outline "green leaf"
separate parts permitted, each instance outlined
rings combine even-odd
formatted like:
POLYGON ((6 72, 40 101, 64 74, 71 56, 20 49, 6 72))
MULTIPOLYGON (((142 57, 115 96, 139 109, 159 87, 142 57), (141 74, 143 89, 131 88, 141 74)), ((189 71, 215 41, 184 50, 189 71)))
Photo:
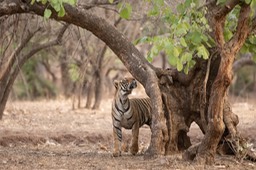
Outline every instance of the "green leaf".
POLYGON ((56 1, 52 1, 51 4, 51 6, 56 10, 54 11, 59 12, 61 9, 62 4, 56 1))
POLYGON ((60 17, 63 17, 65 14, 65 10, 62 4, 61 7, 58 13, 59 18, 60 17))
POLYGON ((177 60, 177 70, 180 71, 183 69, 183 65, 181 61, 179 60, 177 60))
POLYGON ((180 43, 183 47, 187 47, 187 44, 184 38, 182 36, 180 39, 180 43))
POLYGON ((69 78, 70 77, 72 82, 74 82, 78 80, 79 78, 79 70, 78 66, 74 64, 70 64, 69 67, 71 69, 68 70, 69 74, 69 78))
POLYGON ((233 33, 228 29, 230 28, 228 28, 224 30, 224 37, 226 41, 228 41, 233 37, 233 33))
POLYGON ((179 51, 177 47, 174 47, 173 49, 173 53, 174 57, 177 57, 175 58, 179 57, 180 52, 179 51))
POLYGON ((109 4, 110 2, 112 4, 114 0, 109 0, 109 4))
POLYGON ((153 46, 149 52, 147 56, 147 60, 150 62, 152 62, 153 58, 158 55, 159 52, 158 47, 159 46, 153 46))
POLYGON ((198 50, 197 54, 198 56, 202 56, 204 60, 205 59, 208 59, 209 55, 209 53, 207 49, 206 49, 204 45, 202 45, 198 47, 197 50, 198 50))
POLYGON ((41 1, 44 6, 47 2, 47 0, 41 0, 41 1))
POLYGON ((147 56, 147 58, 148 62, 152 62, 153 60, 153 55, 151 51, 150 51, 147 56))
POLYGON ((30 4, 33 5, 35 2, 35 0, 32 0, 30 4))
POLYGON ((185 8, 191 7, 190 6, 192 2, 192 0, 186 0, 184 4, 185 6, 185 8))
POLYGON ((185 52, 182 56, 181 59, 182 62, 187 62, 191 60, 192 60, 192 53, 185 52))
POLYGON ((44 18, 48 19, 48 17, 49 19, 52 13, 52 11, 48 9, 45 9, 44 14, 44 18))
POLYGON ((159 13, 159 8, 156 6, 154 6, 153 9, 150 10, 148 14, 150 16, 155 16, 159 15, 160 11, 159 13))
MULTIPOLYGON (((76 4, 77 0, 62 0, 63 2, 63 3, 67 3, 73 6, 76 4)), ((60 4, 62 4, 61 2, 60 0, 60 4)))
POLYGON ((245 45, 244 44, 240 50, 241 53, 244 54, 248 52, 249 52, 249 48, 245 45))
POLYGON ((178 37, 179 36, 186 34, 187 32, 185 28, 180 28, 176 30, 175 33, 178 37))
POLYGON ((245 2, 246 4, 250 4, 251 2, 251 0, 245 0, 245 2))
POLYGON ((163 45, 166 50, 170 50, 167 52, 172 52, 170 51, 174 48, 173 41, 172 43, 171 39, 165 39, 167 40, 163 41, 163 45))
POLYGON ((177 11, 181 14, 183 14, 184 13, 186 9, 183 3, 179 3, 176 9, 177 9, 177 11))
POLYGON ((124 6, 120 12, 120 17, 124 18, 125 19, 129 19, 131 14, 132 8, 130 4, 126 3, 125 2, 124 6))
POLYGON ((172 55, 168 55, 168 60, 170 64, 170 65, 175 66, 177 65, 177 58, 172 55))
POLYGON ((191 40, 192 44, 196 45, 196 46, 200 44, 201 42, 201 33, 198 32, 198 31, 194 31, 196 32, 193 32, 191 36, 191 40))
POLYGON ((136 39, 133 43, 136 45, 140 43, 146 43, 151 41, 151 38, 146 36, 144 36, 144 37, 136 39))
POLYGON ((187 74, 188 74, 189 70, 189 64, 186 64, 184 69, 184 73, 187 74))
POLYGON ((217 5, 222 4, 223 4, 227 1, 225 0, 217 0, 217 5))

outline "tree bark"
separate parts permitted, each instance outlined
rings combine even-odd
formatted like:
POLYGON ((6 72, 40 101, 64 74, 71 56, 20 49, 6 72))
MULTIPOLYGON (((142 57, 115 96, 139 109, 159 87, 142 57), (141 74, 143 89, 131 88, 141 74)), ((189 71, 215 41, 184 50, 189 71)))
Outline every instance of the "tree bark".
POLYGON ((249 23, 250 5, 245 3, 241 3, 241 8, 239 16, 237 30, 232 38, 229 42, 225 42, 223 33, 224 27, 225 18, 228 13, 240 2, 235 0, 233 1, 228 1, 224 7, 218 8, 215 6, 217 12, 212 17, 211 23, 214 31, 214 35, 217 46, 220 52, 221 59, 220 64, 217 75, 212 85, 209 102, 208 111, 208 125, 206 133, 202 142, 198 149, 197 160, 202 163, 211 164, 214 162, 214 156, 216 152, 217 146, 223 134, 225 127, 223 120, 224 101, 227 89, 231 83, 232 77, 232 67, 235 57, 235 56, 242 46, 244 44, 245 40, 249 34, 249 23))
POLYGON ((62 53, 60 55, 59 59, 61 74, 61 80, 62 94, 66 97, 71 97, 73 92, 73 87, 72 89, 73 84, 71 79, 70 76, 69 72, 68 63, 67 53, 65 49, 63 49, 62 53))
POLYGON ((100 105, 102 99, 103 91, 104 85, 103 87, 104 77, 105 73, 104 72, 103 63, 105 54, 107 50, 107 44, 106 46, 105 44, 100 53, 97 57, 98 61, 97 63, 97 67, 95 71, 95 73, 93 77, 95 78, 95 99, 94 104, 92 108, 93 109, 97 109, 101 106, 100 105))

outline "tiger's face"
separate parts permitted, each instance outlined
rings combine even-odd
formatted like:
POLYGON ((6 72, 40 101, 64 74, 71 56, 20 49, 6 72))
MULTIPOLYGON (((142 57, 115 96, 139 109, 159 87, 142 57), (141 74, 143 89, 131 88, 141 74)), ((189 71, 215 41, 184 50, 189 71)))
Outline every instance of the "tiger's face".
POLYGON ((119 81, 115 80, 114 84, 117 91, 120 91, 122 95, 127 95, 131 94, 132 90, 137 87, 137 83, 135 79, 133 78, 125 78, 119 81))

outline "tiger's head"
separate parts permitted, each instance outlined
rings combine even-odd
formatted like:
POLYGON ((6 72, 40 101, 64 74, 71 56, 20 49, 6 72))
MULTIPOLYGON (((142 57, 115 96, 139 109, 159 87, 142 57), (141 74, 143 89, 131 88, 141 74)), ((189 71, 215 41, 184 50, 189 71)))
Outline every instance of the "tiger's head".
POLYGON ((116 90, 117 93, 118 91, 121 92, 122 95, 127 95, 131 94, 132 90, 137 87, 137 83, 135 79, 133 78, 125 78, 119 81, 117 80, 115 80, 114 83, 116 90))

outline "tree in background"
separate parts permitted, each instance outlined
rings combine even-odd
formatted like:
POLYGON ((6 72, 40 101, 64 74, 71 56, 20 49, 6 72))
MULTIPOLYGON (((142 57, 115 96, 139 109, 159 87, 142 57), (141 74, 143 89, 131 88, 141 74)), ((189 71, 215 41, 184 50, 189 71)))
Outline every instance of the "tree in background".
POLYGON ((16 34, 17 29, 15 26, 20 18, 18 16, 18 19, 14 18, 13 22, 9 22, 15 25, 12 27, 14 30, 10 37, 8 33, 10 25, 9 26, 7 21, 7 25, 3 25, 4 29, 3 29, 6 33, 2 43, 5 44, 1 57, 0 68, 1 68, 0 73, 0 101, 1 99, 0 108, 0 117, 2 117, 5 106, 10 92, 15 79, 20 71, 20 69, 28 60, 30 58, 35 54, 40 51, 46 48, 57 45, 61 42, 62 37, 64 33, 67 28, 67 25, 62 26, 57 35, 53 39, 43 43, 39 44, 36 43, 36 39, 34 39, 33 46, 30 47, 29 43, 33 40, 34 36, 40 32, 42 33, 43 31, 42 27, 34 25, 28 25, 28 21, 23 25, 21 31, 23 30, 22 35, 16 34), (10 42, 16 38, 18 38, 19 42, 14 48, 10 47, 11 43, 10 42))
MULTIPOLYGON (((238 118, 232 111, 227 96, 227 91, 232 79, 232 66, 236 56, 242 48, 245 51, 255 52, 250 47, 254 45, 255 41, 254 33, 256 25, 255 10, 255 1, 241 1, 236 0, 224 1, 220 0, 216 1, 205 1, 204 3, 197 1, 187 0, 180 4, 174 12, 169 6, 170 1, 156 0, 149 1, 153 4, 150 14, 163 22, 168 29, 163 29, 154 36, 143 37, 136 42, 140 43, 144 42, 151 43, 152 47, 148 54, 149 61, 160 52, 163 51, 168 57, 170 64, 178 69, 171 68, 166 70, 155 67, 147 61, 141 52, 122 34, 112 25, 105 21, 106 20, 87 10, 87 6, 81 5, 73 6, 69 4, 53 1, 38 1, 40 2, 29 1, 3 0, 0 4, 0 16, 21 13, 32 13, 81 27, 90 31, 104 42, 118 57, 130 72, 145 88, 146 92, 150 98, 153 106, 151 143, 145 156, 154 156, 160 154, 163 149, 167 155, 168 154, 182 150, 186 150, 184 157, 188 159, 196 160, 201 163, 211 164, 214 160, 214 156, 219 145, 220 141, 231 142, 239 139, 238 133, 236 127, 238 123, 238 118), (186 135, 193 121, 197 123, 202 131, 205 135, 201 143, 195 146, 191 146, 190 138, 186 135), (229 21, 229 17, 234 20, 229 21)), ((132 7, 126 3, 122 3, 120 14, 121 17, 129 19, 132 7)), ((103 1, 110 4, 110 5, 120 1, 103 1)), ((241 147, 237 141, 233 147, 241 147)), ((74 5, 75 1, 65 1, 74 5)), ((247 151, 245 156, 250 156, 247 151)))

